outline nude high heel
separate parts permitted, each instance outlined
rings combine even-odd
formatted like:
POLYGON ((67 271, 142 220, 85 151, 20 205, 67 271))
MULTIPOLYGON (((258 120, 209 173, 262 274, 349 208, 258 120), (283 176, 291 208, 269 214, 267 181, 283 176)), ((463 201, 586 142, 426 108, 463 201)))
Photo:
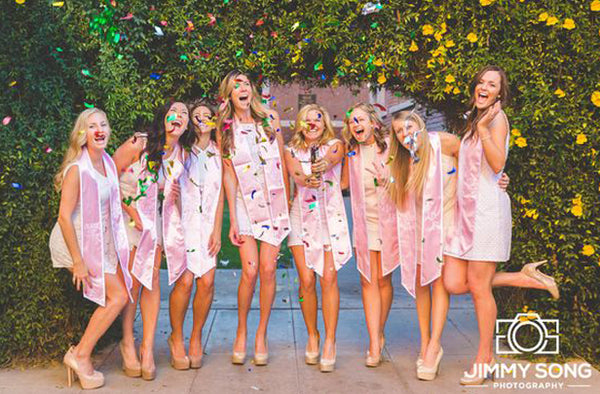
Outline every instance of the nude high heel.
POLYGON ((73 382, 77 379, 79 379, 82 389, 93 389, 101 387, 104 385, 104 375, 98 371, 94 370, 92 374, 87 375, 82 372, 73 353, 74 347, 72 346, 66 353, 63 359, 63 362, 67 368, 68 387, 71 387, 73 382))
POLYGON ((266 366, 268 363, 268 345, 266 342, 267 352, 265 353, 256 353, 256 351, 255 350, 254 360, 254 364, 257 366, 266 366))
POLYGON ((418 367, 417 371, 417 375, 418 379, 428 381, 434 380, 439 373, 441 360, 443 355, 443 348, 440 347, 435 363, 433 367, 427 367, 423 364, 418 367))
POLYGON ((316 352, 310 352, 306 350, 305 351, 305 363, 309 365, 315 365, 319 362, 320 346, 320 334, 317 330, 317 335, 318 347, 316 352))
POLYGON ((559 299, 560 295, 555 279, 537 270, 537 267, 547 262, 547 260, 540 261, 531 263, 524 265, 521 271, 523 273, 527 276, 532 278, 543 284, 554 299, 559 299))
POLYGON ((126 376, 131 377, 140 377, 142 374, 141 365, 138 361, 137 365, 129 366, 126 364, 125 360, 123 342, 119 342, 119 347, 122 357, 122 368, 126 376))
MULTIPOLYGON (((232 352, 232 359, 231 357, 232 364, 238 365, 242 365, 245 363, 246 353, 245 348, 243 352, 237 352, 234 350, 232 352)), ((234 343, 234 347, 235 349, 235 341, 234 343)))
POLYGON ((167 341, 168 341, 169 346, 171 354, 171 364, 174 369, 179 370, 186 370, 190 368, 190 361, 187 355, 181 358, 176 358, 173 351, 174 345, 173 341, 171 336, 169 336, 167 341))
POLYGON ((334 355, 332 359, 324 359, 322 356, 319 364, 321 373, 322 372, 333 372, 335 368, 335 367, 337 352, 336 346, 334 344, 334 355))
MULTIPOLYGON (((465 371, 463 376, 460 380, 460 384, 463 385, 482 385, 486 380, 491 379, 489 380, 494 380, 494 373, 489 373, 484 376, 478 376, 478 374, 474 374, 476 375, 472 377, 467 377, 466 374, 471 371, 465 371)), ((490 367, 493 367, 496 363, 495 359, 492 359, 490 363, 489 364, 490 367)))

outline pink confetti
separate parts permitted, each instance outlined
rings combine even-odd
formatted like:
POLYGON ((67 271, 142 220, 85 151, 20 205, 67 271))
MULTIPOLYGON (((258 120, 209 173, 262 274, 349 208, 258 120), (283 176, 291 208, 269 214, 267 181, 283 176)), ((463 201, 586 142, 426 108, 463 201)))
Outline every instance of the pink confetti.
POLYGON ((2 124, 6 126, 7 125, 11 122, 12 118, 9 116, 7 116, 3 119, 2 124))
POLYGON ((133 18, 133 14, 130 12, 125 16, 120 18, 120 20, 129 20, 133 18))
POLYGON ((168 24, 168 22, 163 20, 164 21, 160 21, 160 24, 164 27, 166 27, 168 24))

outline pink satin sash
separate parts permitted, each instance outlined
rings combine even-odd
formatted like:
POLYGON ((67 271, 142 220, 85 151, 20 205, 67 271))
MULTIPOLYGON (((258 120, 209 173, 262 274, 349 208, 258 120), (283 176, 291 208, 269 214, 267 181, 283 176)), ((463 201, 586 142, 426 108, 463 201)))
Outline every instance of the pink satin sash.
POLYGON ((417 264, 421 263, 421 271, 420 284, 425 286, 441 276, 443 245, 443 171, 440 139, 436 133, 429 133, 430 142, 433 153, 422 193, 422 214, 420 219, 417 214, 416 198, 414 193, 409 193, 405 206, 398 210, 398 220, 397 220, 401 261, 402 284, 411 295, 415 298, 415 292, 417 264), (417 220, 421 220, 421 233, 417 235, 417 220))
MULTIPOLYGON (((348 155, 349 165, 350 186, 352 209, 354 246, 356 251, 357 269, 370 282, 371 278, 370 257, 368 242, 366 215, 365 189, 363 183, 363 164, 359 145, 348 155)), ((382 244, 381 255, 382 272, 385 277, 400 265, 399 247, 397 233, 396 207, 383 187, 378 187, 379 240, 382 244)), ((375 164, 379 165, 387 163, 388 150, 379 153, 379 148, 375 146, 376 152, 375 164)))
POLYGON ((232 157, 232 161, 246 210, 250 219, 253 234, 255 238, 273 245, 278 246, 290 232, 290 224, 285 187, 278 144, 276 139, 269 141, 260 125, 256 125, 257 134, 252 131, 241 131, 235 122, 233 126, 235 147, 232 157), (254 133, 257 141, 260 162, 254 161, 246 136, 241 133, 254 133), (267 190, 263 190, 260 176, 264 181, 267 190))
MULTIPOLYGON (((181 215, 177 200, 172 193, 173 183, 177 182, 183 171, 182 156, 182 149, 177 145, 171 155, 172 159, 164 159, 160 169, 161 175, 165 173, 165 182, 162 215, 163 245, 165 252, 169 274, 169 285, 175 282, 186 269, 186 260, 185 245, 181 220, 181 215)), ((138 199, 136 207, 142 221, 143 228, 133 264, 132 273, 147 289, 152 290, 152 284, 156 247, 158 243, 158 236, 156 228, 159 186, 156 179, 149 172, 144 158, 141 182, 138 182, 138 194, 145 193, 144 197, 138 199)))
MULTIPOLYGON (((90 286, 84 286, 84 297, 100 305, 105 306, 106 293, 104 275, 104 248, 102 214, 99 186, 94 174, 95 170, 90 160, 88 150, 84 147, 81 155, 77 162, 79 168, 80 186, 80 199, 81 241, 80 246, 83 259, 88 269, 90 280, 90 286)), ((103 152, 103 162, 107 177, 111 180, 110 191, 110 222, 115 247, 129 297, 133 300, 130 292, 132 281, 128 268, 129 254, 129 248, 120 199, 119 185, 116 167, 112 159, 107 153, 103 152)))
POLYGON ((180 179, 182 206, 182 220, 187 260, 187 267, 196 277, 200 277, 216 266, 216 256, 210 256, 208 249, 209 239, 213 231, 222 183, 222 167, 221 156, 215 143, 211 141, 206 151, 208 157, 205 170, 205 177, 202 185, 198 177, 200 163, 195 153, 197 148, 189 155, 186 164, 186 171, 180 179))
MULTIPOLYGON (((298 195, 301 217, 301 236, 304 246, 306 266, 313 269, 319 276, 323 276, 324 268, 324 245, 321 237, 323 224, 326 223, 329 234, 335 269, 339 270, 351 257, 352 253, 347 220, 340 184, 341 172, 341 162, 322 175, 323 184, 322 189, 326 217, 322 219, 320 206, 321 202, 318 196, 317 190, 298 185, 298 195)), ((310 150, 304 150, 298 151, 293 151, 300 161, 305 175, 311 175, 310 150)), ((333 139, 320 147, 320 157, 324 157, 332 146, 340 140, 333 139)))

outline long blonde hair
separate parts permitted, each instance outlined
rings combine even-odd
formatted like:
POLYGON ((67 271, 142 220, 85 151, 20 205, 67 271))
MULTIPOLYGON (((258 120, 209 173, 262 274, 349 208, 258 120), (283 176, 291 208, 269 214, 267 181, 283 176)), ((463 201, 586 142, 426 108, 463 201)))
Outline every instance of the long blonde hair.
POLYGON ((289 147, 299 150, 308 150, 308 145, 305 140, 303 133, 308 127, 306 123, 307 116, 310 111, 316 111, 322 114, 324 126, 323 133, 317 143, 318 146, 325 144, 335 138, 335 134, 329 114, 325 108, 317 104, 308 104, 301 108, 297 115, 296 121, 294 129, 294 133, 289 143, 289 147))
MULTIPOLYGON (((242 75, 248 76, 239 71, 235 70, 228 73, 219 86, 219 98, 228 102, 219 108, 216 127, 220 136, 221 151, 223 155, 228 156, 234 144, 233 137, 233 126, 225 128, 226 120, 233 120, 234 111, 233 104, 230 97, 235 85, 234 84, 236 78, 242 75)), ((254 84, 250 81, 252 92, 252 98, 250 104, 251 115, 253 119, 261 124, 265 133, 270 140, 274 134, 266 108, 262 104, 260 100, 260 96, 254 84)))
POLYGON ((371 121, 374 125, 373 133, 375 141, 381 153, 387 149, 387 144, 385 139, 386 133, 386 129, 375 108, 373 105, 361 102, 350 107, 344 120, 344 123, 342 131, 342 135, 347 145, 349 151, 355 148, 358 143, 350 131, 350 114, 356 109, 360 109, 367 113, 371 121))
POLYGON ((70 134, 68 148, 64 156, 60 169, 55 176, 54 184, 57 191, 61 191, 64 176, 64 172, 67 167, 78 159, 82 151, 82 147, 86 145, 87 138, 88 120, 91 115, 98 113, 102 114, 106 118, 108 124, 108 120, 105 112, 97 108, 91 108, 85 110, 80 113, 76 120, 73 128, 70 134))
POLYGON ((397 138, 396 131, 392 128, 390 139, 390 148, 389 155, 394 158, 390 163, 390 172, 395 182, 390 184, 389 191, 391 198, 399 208, 402 208, 409 192, 413 192, 417 195, 421 195, 427 176, 431 154, 431 146, 430 141, 424 120, 416 113, 407 111, 403 111, 394 115, 392 121, 392 126, 394 121, 406 122, 411 121, 415 122, 421 132, 420 133, 419 146, 417 152, 419 159, 417 163, 412 163, 410 153, 397 138))

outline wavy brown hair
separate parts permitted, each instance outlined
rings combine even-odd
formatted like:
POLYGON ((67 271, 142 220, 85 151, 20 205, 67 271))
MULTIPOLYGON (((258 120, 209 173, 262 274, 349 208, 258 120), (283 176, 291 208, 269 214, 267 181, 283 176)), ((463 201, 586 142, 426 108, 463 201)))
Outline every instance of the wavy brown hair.
MULTIPOLYGON (((386 129, 375 108, 373 105, 361 102, 356 104, 349 108, 347 114, 350 114, 354 110, 358 108, 366 112, 374 126, 373 131, 376 143, 380 151, 383 152, 387 149, 387 143, 385 139, 386 135, 386 129)), ((344 123, 342 131, 342 135, 347 145, 349 151, 355 148, 358 143, 350 131, 350 116, 348 115, 344 118, 344 123)))
POLYGON ((508 79, 505 72, 501 67, 494 65, 489 65, 484 67, 475 75, 470 84, 470 89, 471 97, 469 101, 469 111, 466 120, 466 124, 460 133, 461 137, 468 139, 475 137, 475 133, 477 124, 484 115, 489 111, 490 107, 481 112, 480 113, 475 104, 476 99, 475 94, 475 88, 485 73, 489 71, 494 71, 499 73, 501 78, 500 87, 499 98, 502 108, 510 103, 510 92, 508 79))
POLYGON ((392 123, 392 128, 390 138, 390 148, 389 155, 394 158, 390 163, 390 172, 395 182, 390 184, 389 191, 390 197, 399 208, 403 208, 408 193, 412 192, 417 195, 421 194, 426 180, 430 162, 431 152, 431 145, 424 121, 419 115, 414 112, 408 111, 402 111, 393 116, 392 122, 397 121, 403 122, 406 128, 406 122, 410 121, 414 122, 421 131, 417 153, 420 160, 416 163, 412 163, 410 153, 402 144, 398 139, 392 123))
POLYGON ((262 104, 260 100, 260 96, 256 87, 247 75, 237 70, 233 70, 228 73, 219 86, 219 99, 224 101, 219 109, 216 122, 217 132, 217 137, 220 141, 221 152, 224 156, 228 156, 235 143, 233 140, 233 126, 225 127, 227 119, 233 121, 234 109, 230 97, 235 85, 236 78, 243 75, 249 79, 251 87, 252 95, 250 106, 251 115, 255 122, 261 124, 266 135, 270 139, 274 137, 274 132, 269 122, 262 122, 266 119, 270 119, 267 110, 262 104))

